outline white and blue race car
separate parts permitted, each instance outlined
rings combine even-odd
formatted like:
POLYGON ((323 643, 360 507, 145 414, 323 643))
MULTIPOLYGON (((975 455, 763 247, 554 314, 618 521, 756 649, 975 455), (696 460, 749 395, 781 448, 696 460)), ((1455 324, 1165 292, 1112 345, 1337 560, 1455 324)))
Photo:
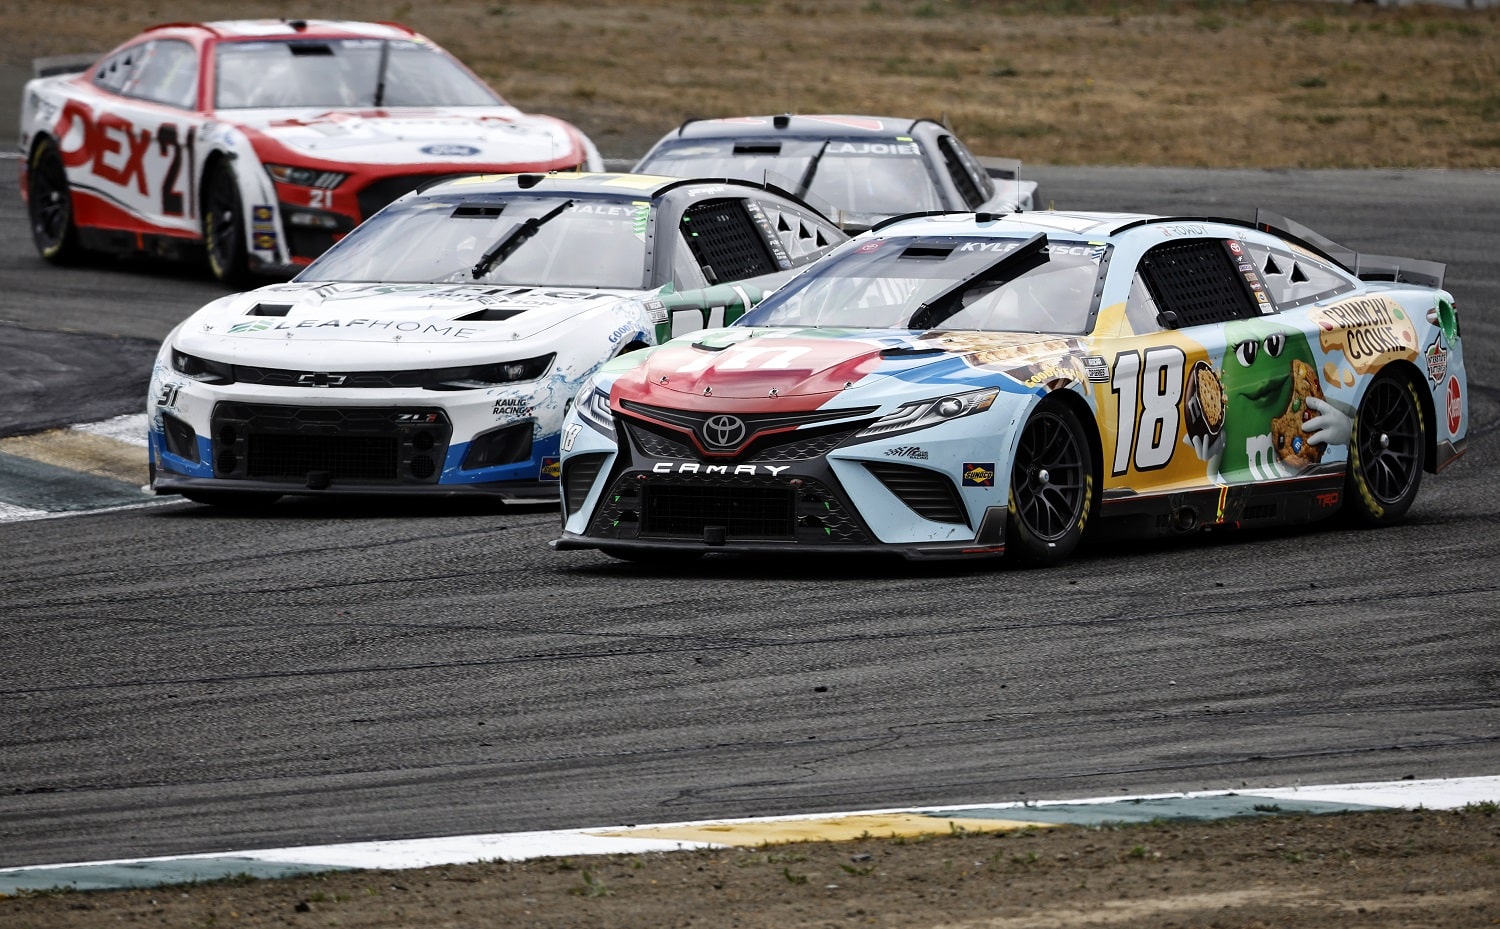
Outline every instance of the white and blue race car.
POLYGON ((1279 217, 1256 221, 1050 212, 913 216, 876 226, 803 272, 731 326, 696 334, 611 362, 582 387, 562 433, 563 549, 596 549, 624 558, 691 557, 714 552, 891 552, 913 558, 998 556, 1033 565, 1056 563, 1096 532, 1136 537, 1315 521, 1341 512, 1368 526, 1395 522, 1413 505, 1423 472, 1437 472, 1465 450, 1468 389, 1457 314, 1439 263, 1356 254, 1279 217))
POLYGON ((291 281, 221 298, 190 315, 167 336, 154 365, 148 397, 151 484, 155 491, 223 505, 260 503, 286 494, 481 493, 509 499, 556 498, 559 434, 563 415, 578 386, 609 358, 656 344, 673 334, 728 323, 799 269, 848 239, 835 222, 806 203, 765 184, 612 174, 571 173, 476 176, 449 180, 406 195, 361 225, 291 281))

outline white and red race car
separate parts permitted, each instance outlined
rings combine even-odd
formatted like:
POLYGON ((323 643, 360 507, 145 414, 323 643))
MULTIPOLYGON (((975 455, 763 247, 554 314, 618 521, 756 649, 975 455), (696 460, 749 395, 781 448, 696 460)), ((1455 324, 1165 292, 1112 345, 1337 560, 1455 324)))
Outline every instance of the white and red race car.
POLYGON ((292 19, 167 24, 150 28, 88 66, 42 59, 24 90, 20 124, 21 184, 37 249, 48 260, 64 265, 86 251, 206 258, 216 278, 240 286, 255 274, 284 275, 306 265, 378 209, 428 180, 453 174, 602 168, 597 148, 579 129, 557 118, 520 112, 448 53, 423 36, 397 24, 292 19))

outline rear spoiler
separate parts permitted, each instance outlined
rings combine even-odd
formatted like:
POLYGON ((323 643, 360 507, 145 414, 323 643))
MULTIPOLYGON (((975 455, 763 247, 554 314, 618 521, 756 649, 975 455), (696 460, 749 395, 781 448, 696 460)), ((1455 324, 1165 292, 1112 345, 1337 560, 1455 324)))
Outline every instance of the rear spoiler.
POLYGON ((72 54, 37 58, 32 61, 32 78, 40 78, 84 72, 101 56, 97 54, 72 54))
POLYGON ((1401 257, 1360 253, 1342 246, 1309 228, 1275 213, 1257 209, 1255 220, 1256 228, 1277 234, 1297 242, 1339 265, 1362 280, 1406 283, 1442 289, 1446 267, 1444 263, 1401 257))

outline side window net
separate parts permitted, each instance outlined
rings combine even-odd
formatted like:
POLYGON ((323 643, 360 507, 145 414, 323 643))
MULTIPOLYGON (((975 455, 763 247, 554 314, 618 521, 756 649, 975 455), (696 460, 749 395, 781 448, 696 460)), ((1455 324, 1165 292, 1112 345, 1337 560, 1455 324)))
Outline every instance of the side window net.
POLYGON ((969 167, 961 156, 951 138, 944 136, 937 141, 943 155, 945 164, 952 180, 969 208, 976 208, 985 201, 986 197, 981 191, 973 176, 969 171, 969 167))
POLYGON ((747 211, 743 202, 737 199, 719 199, 697 203, 685 210, 680 228, 709 284, 737 281, 754 276, 773 273, 780 269, 763 234, 747 211))
POLYGON ((1159 246, 1146 254, 1140 264, 1140 271, 1161 313, 1160 323, 1166 328, 1177 328, 1259 316, 1259 308, 1242 278, 1225 244, 1219 240, 1195 240, 1159 246))

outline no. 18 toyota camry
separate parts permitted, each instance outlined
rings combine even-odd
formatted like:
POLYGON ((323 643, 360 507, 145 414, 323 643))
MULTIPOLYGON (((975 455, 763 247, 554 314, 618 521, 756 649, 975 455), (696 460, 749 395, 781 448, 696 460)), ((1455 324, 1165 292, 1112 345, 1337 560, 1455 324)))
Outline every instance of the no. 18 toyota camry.
POLYGON ((435 177, 460 173, 602 168, 595 146, 575 127, 554 117, 522 113, 447 53, 416 32, 394 24, 309 20, 252 20, 163 25, 147 30, 77 73, 54 73, 46 59, 23 91, 21 122, 21 186, 36 247, 46 259, 64 264, 86 250, 188 257, 206 253, 213 273, 237 285, 253 271, 289 276, 394 198, 435 177))
POLYGON ((1285 219, 1258 216, 1256 223, 1141 215, 1044 212, 910 217, 874 228, 802 273, 734 325, 680 339, 610 363, 584 385, 562 433, 563 549, 595 548, 622 557, 754 551, 897 552, 909 557, 1005 555, 1021 563, 1048 564, 1066 557, 1096 527, 1146 535, 1312 521, 1343 511, 1362 524, 1390 524, 1410 508, 1424 472, 1436 472, 1464 451, 1468 427, 1467 392, 1458 321, 1440 264, 1355 254, 1285 219))
POLYGON ((848 239, 829 218, 773 188, 745 181, 701 181, 613 174, 525 174, 454 179, 405 196, 371 218, 291 281, 221 298, 192 314, 168 335, 155 362, 148 399, 150 459, 154 490, 213 504, 255 503, 285 494, 484 493, 506 498, 556 497, 559 432, 564 410, 582 380, 611 356, 656 344, 672 333, 728 322, 801 267, 848 239))

